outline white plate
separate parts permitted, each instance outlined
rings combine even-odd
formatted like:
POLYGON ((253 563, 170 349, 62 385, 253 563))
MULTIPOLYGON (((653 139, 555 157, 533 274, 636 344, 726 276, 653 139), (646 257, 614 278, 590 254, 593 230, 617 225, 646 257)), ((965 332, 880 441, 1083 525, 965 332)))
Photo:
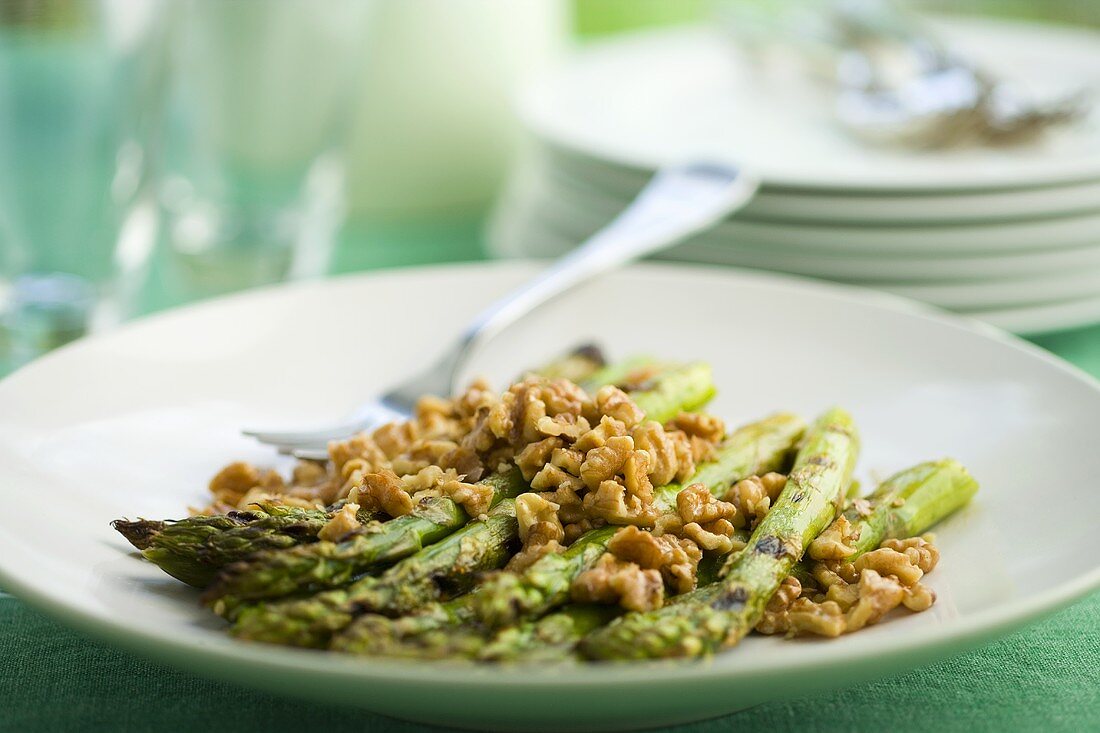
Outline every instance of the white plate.
POLYGON ((533 316, 521 331, 506 334, 480 354, 473 369, 499 381, 579 340, 598 337, 614 355, 640 351, 712 361, 721 393, 712 408, 735 423, 785 407, 811 415, 834 403, 849 407, 860 423, 865 447, 859 475, 865 480, 929 457, 954 455, 970 467, 983 486, 973 505, 938 529, 943 559, 930 580, 940 599, 928 613, 901 616, 847 638, 798 642, 759 637, 712 661, 608 666, 473 668, 361 659, 235 642, 196 604, 196 595, 138 559, 106 523, 119 515, 170 516, 203 499, 205 479, 227 459, 269 460, 270 456, 238 434, 239 425, 260 421, 307 422, 335 415, 429 359, 485 303, 533 274, 530 265, 500 264, 411 270, 270 289, 168 313, 60 350, 0 382, 0 585, 66 621, 130 649, 214 676, 300 696, 358 705, 388 715, 459 726, 563 730, 654 726, 718 715, 764 700, 892 673, 963 651, 1060 607, 1100 585, 1094 535, 1100 500, 1093 481, 1100 472, 1100 390, 1094 381, 1044 352, 996 332, 874 293, 735 271, 649 265, 610 275, 533 316), (1056 502, 1043 499, 1052 475, 1057 475, 1056 502))
MULTIPOLYGON (((946 254, 954 256, 1072 248, 1094 244, 1100 232, 1100 214, 1100 210, 1073 215, 1010 221, 1004 220, 896 225, 885 223, 848 224, 835 222, 749 220, 741 217, 721 222, 697 239, 713 243, 730 242, 771 251, 778 249, 811 253, 819 252, 876 256, 946 254)), ((547 218, 561 220, 593 232, 607 223, 628 204, 579 190, 566 190, 546 181, 536 181, 528 195, 547 218)))
POLYGON ((1020 334, 1027 335, 1048 333, 1087 325, 1100 323, 1100 297, 1093 297, 1041 305, 973 311, 970 315, 997 327, 1020 334))
MULTIPOLYGON (((797 222, 867 224, 932 224, 1000 221, 1082 214, 1100 210, 1100 181, 1079 184, 993 191, 960 191, 945 195, 929 192, 892 193, 888 191, 864 193, 790 189, 764 185, 739 215, 752 219, 797 222)), ((567 197, 575 190, 594 197, 606 207, 622 209, 634 198, 652 175, 652 171, 630 169, 585 157, 544 144, 530 150, 521 165, 535 166, 557 193, 564 191, 567 197)))
MULTIPOLYGON (((1021 188, 1100 179, 1100 115, 1095 113, 1085 123, 1049 134, 1038 144, 1005 149, 977 148, 937 152, 900 150, 863 145, 843 132, 833 121, 829 91, 797 76, 770 75, 741 57, 720 31, 708 27, 634 34, 584 49, 570 65, 532 90, 523 104, 527 123, 541 139, 594 158, 646 170, 693 157, 735 161, 752 168, 770 185, 839 190, 938 190, 1021 188)), ((1100 84, 1100 37, 1094 32, 1034 24, 954 19, 942 29, 951 44, 996 74, 1043 94, 1100 84)))

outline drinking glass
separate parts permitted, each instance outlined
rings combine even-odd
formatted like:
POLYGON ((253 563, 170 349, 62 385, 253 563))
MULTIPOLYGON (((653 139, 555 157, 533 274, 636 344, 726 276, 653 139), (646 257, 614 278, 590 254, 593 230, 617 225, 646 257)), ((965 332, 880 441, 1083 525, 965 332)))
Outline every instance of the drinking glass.
POLYGON ((326 270, 345 209, 344 143, 370 3, 359 0, 236 0, 188 0, 180 4, 174 38, 172 105, 166 150, 166 169, 160 198, 165 221, 168 278, 190 299, 258 284, 323 274, 326 270))
POLYGON ((132 306, 156 239, 157 222, 150 151, 156 142, 164 74, 165 13, 162 0, 0 0, 0 375, 48 349, 118 320, 132 306))

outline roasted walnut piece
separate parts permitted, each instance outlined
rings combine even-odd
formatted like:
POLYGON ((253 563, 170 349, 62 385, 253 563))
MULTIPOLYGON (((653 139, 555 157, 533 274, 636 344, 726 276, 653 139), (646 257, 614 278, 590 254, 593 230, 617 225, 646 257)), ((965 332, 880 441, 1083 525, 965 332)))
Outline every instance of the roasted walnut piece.
POLYGON ((856 550, 850 544, 859 539, 859 531, 854 528, 846 517, 842 515, 832 522, 827 529, 811 542, 807 552, 810 558, 817 560, 843 560, 854 554, 856 550))
POLYGON ((660 572, 654 569, 644 569, 634 563, 621 561, 609 553, 605 553, 597 562, 595 566, 577 576, 571 585, 571 596, 574 601, 584 603, 618 604, 630 611, 648 611, 658 609, 663 605, 664 585, 660 572))
POLYGON ((725 435, 725 424, 721 419, 715 416, 703 413, 681 413, 664 427, 669 431, 679 431, 685 434, 689 442, 693 459, 696 463, 712 459, 715 454, 715 448, 723 439, 725 435))
POLYGON ((790 630, 789 609, 802 592, 802 586, 796 578, 788 576, 782 583, 767 605, 763 616, 755 628, 759 633, 770 634, 785 633, 790 630))
POLYGON ((922 536, 903 539, 889 539, 881 543, 880 547, 905 554, 910 560, 910 562, 918 567, 926 574, 932 571, 939 562, 939 552, 933 543, 932 535, 927 534, 922 536))
POLYGON ((742 527, 751 525, 763 518, 786 484, 787 479, 785 475, 773 472, 760 476, 754 476, 737 482, 731 489, 729 497, 737 509, 737 517, 733 520, 736 527, 742 527))
POLYGON ((209 489, 217 501, 236 506, 243 496, 262 482, 263 476, 259 469, 251 464, 244 462, 233 462, 222 469, 210 480, 209 489))
POLYGON ((415 504, 400 478, 392 471, 387 469, 382 471, 365 474, 362 478, 362 484, 358 487, 357 498, 359 503, 366 508, 373 511, 382 511, 393 517, 402 516, 411 512, 415 504))
MULTIPOLYGON (((819 561, 812 566, 812 576, 824 592, 813 598, 801 597, 796 603, 801 614, 799 623, 790 622, 789 633, 813 633, 831 636, 856 631, 877 622, 894 609, 903 605, 912 612, 927 610, 936 601, 934 592, 919 582, 924 574, 920 562, 930 569, 934 567, 938 558, 938 551, 924 536, 900 540, 887 540, 876 550, 863 554, 850 563, 833 560, 819 561), (838 616, 844 623, 837 632, 838 616)), ((794 605, 789 616, 793 619, 794 605)))
POLYGON ((339 542, 358 530, 362 527, 356 515, 359 509, 359 504, 352 502, 348 502, 343 505, 321 529, 318 534, 318 538, 324 541, 339 542))
POLYGON ((635 448, 646 452, 649 456, 648 473, 652 482, 659 486, 675 480, 686 480, 694 471, 695 467, 690 444, 685 434, 679 431, 668 432, 656 421, 648 421, 635 427, 631 434, 635 448))
POLYGON ((695 589, 697 566, 703 554, 692 540, 678 538, 672 535, 658 536, 629 525, 618 531, 608 543, 607 550, 621 560, 634 563, 645 569, 659 570, 667 583, 678 594, 695 589))

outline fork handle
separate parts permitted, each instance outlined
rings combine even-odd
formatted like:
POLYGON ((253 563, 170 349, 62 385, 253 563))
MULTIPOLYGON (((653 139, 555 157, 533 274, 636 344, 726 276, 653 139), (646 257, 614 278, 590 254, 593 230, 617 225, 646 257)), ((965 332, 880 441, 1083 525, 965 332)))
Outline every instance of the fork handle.
POLYGON ((561 293, 622 265, 671 246, 694 234, 706 229, 742 207, 757 190, 758 181, 736 167, 713 163, 695 163, 665 168, 658 172, 633 202, 608 225, 524 285, 489 306, 477 316, 445 360, 449 369, 449 382, 453 391, 458 374, 476 348, 519 319, 561 293))

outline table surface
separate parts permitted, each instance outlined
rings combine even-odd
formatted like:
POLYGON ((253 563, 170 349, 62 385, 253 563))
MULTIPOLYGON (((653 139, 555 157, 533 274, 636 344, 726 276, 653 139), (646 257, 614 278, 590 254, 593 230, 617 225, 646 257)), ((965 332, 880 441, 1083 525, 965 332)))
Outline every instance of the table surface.
MULTIPOLYGON (((886 730, 994 731, 1015 730, 1074 731, 1100 730, 1100 593, 1096 593, 1023 631, 948 661, 875 682, 806 697, 770 703, 720 719, 677 727, 675 731, 886 730)), ((61 626, 0 589, 0 731, 107 730, 223 730, 246 731, 296 730, 413 732, 439 729, 389 719, 352 709, 309 703, 259 692, 229 683, 204 679, 111 648, 61 626)), ((476 221, 466 220, 414 227, 396 224, 370 226, 366 236, 346 236, 336 259, 337 272, 483 258, 476 221)), ((1100 378, 1100 326, 1036 338, 1035 342, 1100 378)), ((146 304, 150 311, 175 304, 186 298, 155 278, 146 304)))

